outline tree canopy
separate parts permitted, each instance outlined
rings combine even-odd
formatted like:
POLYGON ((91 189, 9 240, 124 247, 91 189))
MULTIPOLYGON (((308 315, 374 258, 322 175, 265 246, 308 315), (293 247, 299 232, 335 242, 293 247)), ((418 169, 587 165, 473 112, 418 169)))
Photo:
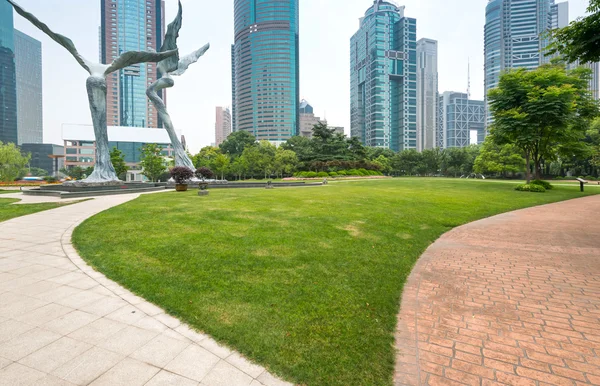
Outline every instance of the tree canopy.
POLYGON ((30 154, 23 155, 19 149, 12 143, 4 143, 0 140, 0 181, 5 182, 11 182, 24 173, 24 170, 30 159, 30 154))
POLYGON ((155 144, 147 144, 142 147, 141 161, 140 165, 141 165, 143 169, 142 174, 152 181, 155 181, 165 172, 166 168, 165 162, 162 155, 162 149, 159 145, 155 144))
POLYGON ((551 36, 553 42, 550 47, 549 54, 559 54, 569 62, 574 62, 578 61, 582 63, 596 62, 600 61, 600 0, 591 0, 587 10, 590 15, 578 19, 566 27, 552 31, 551 36))

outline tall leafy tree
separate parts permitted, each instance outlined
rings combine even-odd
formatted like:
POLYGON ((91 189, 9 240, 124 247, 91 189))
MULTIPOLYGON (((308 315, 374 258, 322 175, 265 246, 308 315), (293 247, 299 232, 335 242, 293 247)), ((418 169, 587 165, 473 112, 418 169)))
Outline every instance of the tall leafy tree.
POLYGON ((298 163, 298 158, 295 152, 279 147, 276 151, 274 162, 274 169, 276 174, 282 176, 282 178, 284 174, 288 175, 293 173, 298 163))
POLYGON ((552 31, 551 34, 553 42, 550 48, 550 54, 558 53, 569 62, 581 61, 581 63, 596 62, 600 61, 600 0, 590 0, 587 11, 590 15, 578 19, 565 28, 552 31))
POLYGON ((111 150, 110 155, 111 161, 117 175, 120 179, 124 180, 127 172, 128 168, 125 162, 125 154, 115 147, 111 150))
POLYGON ((166 166, 162 154, 162 149, 159 145, 155 144, 147 144, 142 147, 141 152, 141 160, 140 164, 143 169, 142 174, 152 181, 156 181, 166 170, 166 166))
POLYGON ((214 170, 215 166, 214 162, 219 154, 222 154, 221 150, 217 147, 208 146, 201 149, 199 153, 192 157, 192 160, 196 168, 207 167, 214 170))
POLYGON ((257 168, 264 173, 265 178, 268 178, 274 171, 276 152, 277 148, 267 140, 260 141, 257 149, 259 157, 258 158, 257 168))
POLYGON ((30 154, 23 155, 17 146, 12 143, 4 143, 0 141, 0 181, 6 182, 10 182, 23 175, 26 166, 29 162, 30 158, 30 154))
POLYGON ((480 153, 475 161, 474 170, 476 173, 487 174, 500 174, 505 176, 509 173, 517 173, 525 170, 525 160, 522 154, 522 151, 512 144, 508 144, 501 146, 496 143, 492 135, 489 135, 482 146, 480 153))
POLYGON ((243 152, 247 147, 256 145, 256 139, 253 135, 246 131, 241 130, 230 134, 227 138, 223 143, 219 145, 220 150, 225 154, 232 158, 236 157, 241 156, 243 152))
POLYGON ((311 139, 306 137, 298 136, 293 136, 280 146, 285 150, 289 150, 293 151, 297 155, 299 162, 309 162, 314 159, 313 150, 311 139))
POLYGON ((490 109, 494 117, 491 133, 498 145, 513 144, 524 152, 527 165, 527 182, 531 180, 530 162, 533 162, 536 177, 541 178, 541 170, 542 160, 553 160, 557 154, 569 152, 580 146, 590 120, 598 114, 598 106, 587 90, 590 73, 583 69, 568 71, 562 65, 545 65, 533 70, 520 69, 507 72, 500 77, 499 86, 489 92, 490 109))
POLYGON ((219 175, 220 175, 222 181, 224 178, 224 174, 227 170, 229 168, 230 162, 230 158, 222 153, 218 153, 213 162, 214 171, 219 175))

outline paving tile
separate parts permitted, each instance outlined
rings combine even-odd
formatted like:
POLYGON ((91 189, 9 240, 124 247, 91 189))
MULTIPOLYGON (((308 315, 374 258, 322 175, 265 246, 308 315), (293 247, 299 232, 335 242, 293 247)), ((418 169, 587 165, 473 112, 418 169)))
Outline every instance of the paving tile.
POLYGON ((125 358, 124 356, 96 347, 94 347, 76 358, 53 370, 52 375, 69 382, 79 385, 87 385, 110 369, 125 358))
POLYGON ((198 343, 201 346, 207 350, 223 359, 226 358, 232 354, 232 351, 228 348, 219 344, 212 339, 205 339, 198 343))
POLYGON ((179 375, 168 372, 162 369, 158 374, 153 377, 145 386, 198 386, 199 383, 183 377, 179 375))
POLYGON ((39 280, 31 284, 17 288, 11 290, 11 292, 23 295, 30 296, 34 296, 41 293, 54 289, 60 286, 59 284, 47 281, 33 275, 28 275, 28 277, 39 280))
POLYGON ((6 367, 12 363, 14 362, 10 360, 5 358, 0 357, 0 369, 2 369, 6 367))
POLYGON ((68 336, 75 339, 95 345, 96 345, 104 341, 109 337, 128 327, 125 324, 111 320, 101 318, 69 334, 68 336))
POLYGON ((37 381, 43 378, 46 374, 27 367, 22 365, 18 363, 14 363, 0 370, 0 385, 13 386, 27 386, 36 384, 36 380, 37 381))
POLYGON ((0 356, 16 361, 22 358, 57 340, 61 337, 59 334, 38 328, 34 328, 17 336, 10 340, 5 342, 0 345, 0 356))
POLYGON ((160 333, 164 332, 169 329, 168 327, 158 321, 154 318, 150 316, 147 316, 142 319, 138 321, 133 324, 135 326, 146 330, 155 331, 160 333))
POLYGON ((131 357, 137 360, 162 368, 171 361, 185 349, 189 344, 183 342, 163 335, 159 335, 145 345, 134 352, 131 357))
POLYGON ((63 335, 67 335, 93 322, 99 318, 98 316, 81 311, 76 310, 53 320, 43 325, 43 328, 63 335))
POLYGON ((285 382, 275 377, 269 373, 265 371, 257 378, 257 381, 261 382, 263 385, 268 386, 292 386, 292 384, 287 382, 285 382))
POLYGON ((14 319, 31 325, 40 326, 54 320, 59 318, 73 311, 73 309, 71 308, 52 303, 15 317, 14 319))
POLYGON ((124 329, 109 337, 97 346, 126 356, 131 354, 138 349, 145 345, 155 337, 159 334, 158 333, 141 329, 133 326, 129 326, 124 329))
POLYGON ((161 370, 156 367, 128 358, 119 363, 101 376, 98 379, 91 383, 91 386, 143 386, 161 370))
POLYGON ((250 376, 253 378, 256 378, 266 370, 262 367, 257 365, 251 362, 238 353, 234 353, 227 357, 226 361, 250 376))
POLYGON ((73 296, 81 292, 82 290, 64 285, 49 291, 35 295, 38 299, 50 302, 55 303, 60 300, 73 296))
POLYGON ((0 306, 0 314, 7 318, 13 318, 36 309, 44 306, 49 303, 43 300, 27 297, 22 295, 16 302, 7 304, 0 306))
POLYGON ((201 382, 201 385, 206 386, 249 386, 254 379, 232 365, 224 361, 220 361, 207 375, 201 382))
POLYGON ((94 314, 100 316, 105 316, 127 305, 125 301, 116 297, 106 297, 96 302, 94 302, 86 306, 81 307, 80 310, 94 314))
POLYGON ((118 321, 124 323, 129 324, 133 324, 142 319, 147 315, 135 307, 131 305, 127 305, 107 315, 106 314, 106 318, 118 321))
POLYGON ((74 308, 78 309, 83 307, 100 301, 106 297, 90 290, 83 290, 75 294, 66 298, 61 299, 55 302, 55 303, 74 308))
POLYGON ((64 337, 19 360, 19 363, 44 372, 49 373, 64 364, 92 348, 92 345, 66 337, 64 337))
POLYGON ((0 348, 2 343, 12 339, 18 336, 27 331, 34 329, 35 327, 30 325, 19 322, 12 320, 7 320, 7 321, 0 323, 0 348))
POLYGON ((52 375, 47 375, 42 378, 36 381, 35 382, 35 386, 75 386, 75 384, 66 381, 52 375))
POLYGON ((220 358, 201 347, 194 345, 192 345, 187 348, 165 367, 166 370, 196 381, 200 382, 220 360, 220 358))

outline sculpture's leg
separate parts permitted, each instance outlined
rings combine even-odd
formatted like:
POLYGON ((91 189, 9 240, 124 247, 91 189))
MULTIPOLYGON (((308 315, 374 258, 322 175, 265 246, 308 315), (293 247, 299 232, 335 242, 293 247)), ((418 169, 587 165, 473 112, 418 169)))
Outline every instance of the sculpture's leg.
POLYGON ((157 95, 157 87, 163 86, 169 87, 173 85, 173 80, 163 78, 156 82, 148 88, 147 95, 157 110, 158 114, 162 121, 165 129, 169 135, 174 152, 175 158, 175 166, 184 166, 189 168, 195 170, 194 164, 184 149, 182 144, 177 135, 170 116, 162 99, 157 95))
POLYGON ((87 79, 87 90, 96 140, 96 161, 94 171, 84 182, 92 183, 111 182, 119 181, 110 159, 110 153, 108 139, 106 116, 106 95, 107 91, 105 77, 92 76, 87 79))

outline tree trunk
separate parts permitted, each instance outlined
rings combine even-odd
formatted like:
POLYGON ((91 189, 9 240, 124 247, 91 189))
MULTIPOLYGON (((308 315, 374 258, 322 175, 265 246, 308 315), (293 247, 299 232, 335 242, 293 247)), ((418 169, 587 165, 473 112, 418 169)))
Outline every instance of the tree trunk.
POLYGON ((531 181, 531 165, 530 152, 528 149, 526 152, 526 176, 527 182, 525 183, 529 184, 531 181))

